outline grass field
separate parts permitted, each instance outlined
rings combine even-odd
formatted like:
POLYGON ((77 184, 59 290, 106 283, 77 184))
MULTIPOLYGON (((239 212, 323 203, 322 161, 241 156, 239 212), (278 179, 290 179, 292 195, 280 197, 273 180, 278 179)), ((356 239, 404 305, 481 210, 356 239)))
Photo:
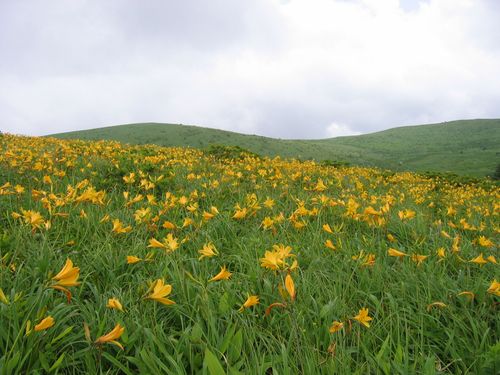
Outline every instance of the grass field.
POLYGON ((205 148, 212 144, 225 145, 236 145, 261 155, 291 157, 305 159, 343 161, 362 166, 374 166, 399 171, 419 171, 448 172, 479 177, 492 175, 500 161, 500 120, 465 120, 438 124, 402 127, 364 135, 318 140, 282 140, 251 135, 245 135, 226 131, 190 126, 167 124, 132 124, 81 131, 56 134, 57 138, 68 139, 74 138, 89 140, 107 139, 134 144, 155 144, 163 146, 176 146, 205 148))
POLYGON ((15 374, 271 374, 494 374, 500 372, 500 291, 498 257, 500 188, 490 183, 454 185, 442 179, 356 167, 336 167, 280 159, 258 158, 242 153, 229 159, 195 149, 127 145, 106 141, 92 142, 2 135, 0 139, 0 374, 15 374))

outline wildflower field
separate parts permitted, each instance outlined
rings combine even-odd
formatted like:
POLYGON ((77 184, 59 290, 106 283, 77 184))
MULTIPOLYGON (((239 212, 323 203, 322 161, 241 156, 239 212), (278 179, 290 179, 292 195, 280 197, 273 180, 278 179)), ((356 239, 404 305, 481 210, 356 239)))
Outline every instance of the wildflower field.
POLYGON ((415 174, 351 167, 338 168, 293 160, 262 158, 245 152, 211 153, 193 149, 125 145, 110 141, 90 142, 2 135, 0 139, 0 373, 133 374, 491 374, 500 372, 500 282, 498 248, 500 225, 500 188, 492 182, 460 185, 415 174))

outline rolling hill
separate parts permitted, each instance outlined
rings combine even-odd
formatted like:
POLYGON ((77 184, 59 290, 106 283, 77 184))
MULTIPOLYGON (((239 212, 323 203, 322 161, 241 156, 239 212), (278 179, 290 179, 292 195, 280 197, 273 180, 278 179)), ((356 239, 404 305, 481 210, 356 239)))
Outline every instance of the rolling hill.
POLYGON ((201 127, 184 125, 153 123, 131 124, 55 134, 51 136, 63 139, 99 140, 104 139, 134 144, 155 144, 163 146, 186 146, 198 148, 204 148, 214 144, 239 146, 261 155, 289 157, 305 159, 344 161, 357 165, 374 166, 399 171, 407 170, 418 171, 448 172, 479 177, 493 174, 496 166, 500 161, 500 119, 488 119, 486 120, 462 120, 436 124, 400 127, 369 134, 317 140, 284 140, 201 127))

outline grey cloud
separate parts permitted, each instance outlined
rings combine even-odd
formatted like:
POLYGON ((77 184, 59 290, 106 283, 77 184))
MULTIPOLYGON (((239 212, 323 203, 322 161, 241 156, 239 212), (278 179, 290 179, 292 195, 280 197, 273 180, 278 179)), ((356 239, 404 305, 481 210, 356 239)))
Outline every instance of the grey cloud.
MULTIPOLYGON (((272 2, 268 0, 242 1, 221 0, 149 1, 38 1, 0 1, 0 106, 1 130, 29 134, 43 134, 124 123, 154 121, 192 124, 283 138, 320 138, 330 136, 330 128, 365 133, 395 126, 476 117, 499 117, 500 55, 498 51, 500 7, 496 1, 484 0, 467 9, 467 2, 455 0, 406 0, 399 3, 405 10, 388 16, 383 11, 367 13, 363 4, 369 0, 342 1, 343 7, 334 7, 338 0, 272 2), (303 13, 293 13, 295 4, 304 4, 303 13), (401 37, 399 31, 408 33, 407 39, 401 37), (389 34, 382 29, 391 26, 389 34)), ((380 2, 370 1, 372 11, 380 2)))

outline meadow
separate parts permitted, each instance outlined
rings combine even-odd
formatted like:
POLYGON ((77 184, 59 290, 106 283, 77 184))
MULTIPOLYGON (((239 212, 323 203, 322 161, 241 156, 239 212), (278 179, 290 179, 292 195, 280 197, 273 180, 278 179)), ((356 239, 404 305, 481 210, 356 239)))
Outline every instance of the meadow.
POLYGON ((442 178, 373 168, 325 166, 315 162, 257 156, 238 150, 229 155, 187 148, 121 144, 113 141, 88 141, 14 136, 0 135, 0 374, 131 374, 492 374, 500 372, 500 278, 498 260, 500 189, 493 181, 457 184, 442 178))
POLYGON ((170 147, 190 147, 205 149, 213 145, 239 146, 259 155, 273 157, 277 156, 322 162, 334 165, 345 164, 390 169, 394 171, 433 172, 456 174, 462 176, 484 177, 493 175, 499 162, 500 148, 500 119, 479 119, 477 120, 464 120, 435 124, 398 127, 369 134, 312 140, 302 140, 278 139, 254 135, 250 135, 196 126, 154 123, 132 124, 54 134, 55 137, 63 139, 110 140, 133 144, 153 144, 170 147))

